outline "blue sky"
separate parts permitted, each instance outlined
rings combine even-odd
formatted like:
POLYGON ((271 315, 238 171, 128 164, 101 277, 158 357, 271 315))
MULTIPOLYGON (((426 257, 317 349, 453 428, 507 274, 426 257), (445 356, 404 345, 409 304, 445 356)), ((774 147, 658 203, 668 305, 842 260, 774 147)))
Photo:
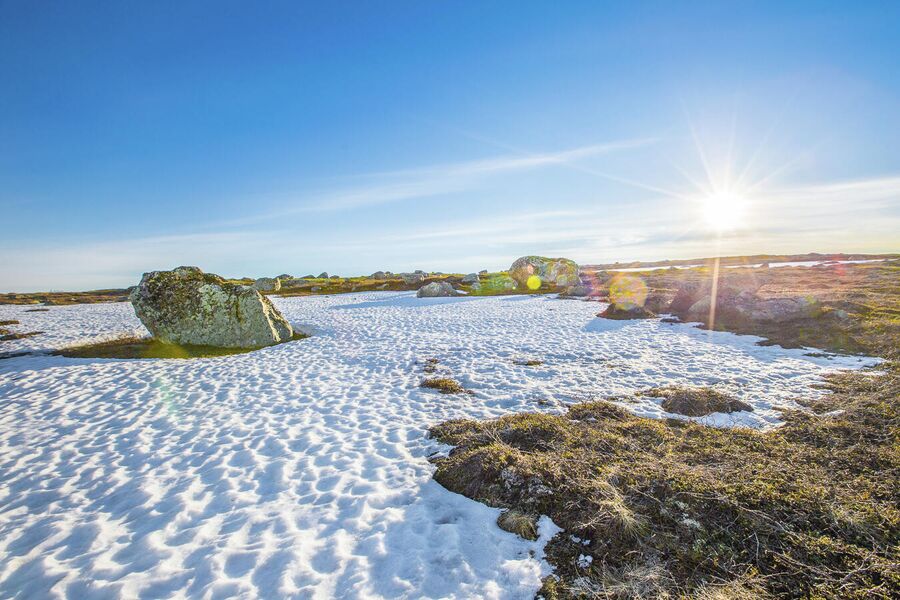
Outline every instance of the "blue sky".
POLYGON ((0 292, 130 286, 144 271, 191 264, 228 276, 319 273, 362 274, 381 269, 463 271, 505 268, 517 256, 529 253, 569 256, 580 262, 696 257, 721 253, 875 252, 900 250, 900 2, 753 2, 416 2, 104 2, 0 2, 0 292), (734 202, 736 217, 724 231, 709 219, 711 202, 734 202))

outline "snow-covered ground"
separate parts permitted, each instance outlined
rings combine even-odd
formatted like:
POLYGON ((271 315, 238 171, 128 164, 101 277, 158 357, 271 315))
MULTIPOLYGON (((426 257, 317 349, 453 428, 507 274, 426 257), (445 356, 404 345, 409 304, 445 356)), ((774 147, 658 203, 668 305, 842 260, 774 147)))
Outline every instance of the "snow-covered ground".
MULTIPOLYGON (((433 470, 426 457, 440 448, 425 438, 427 426, 449 418, 494 416, 521 410, 561 410, 566 403, 673 383, 717 385, 751 403, 756 412, 710 416, 710 422, 768 426, 778 422, 773 406, 790 405, 792 397, 817 393, 809 388, 826 370, 871 364, 859 358, 808 356, 803 351, 753 345, 756 339, 652 321, 607 321, 594 318, 602 304, 531 296, 483 298, 418 299, 408 292, 274 299, 291 322, 314 329, 314 337, 247 354, 196 360, 93 360, 34 355, 0 360, 0 597, 44 598, 167 597, 250 597, 269 598, 394 597, 530 598, 546 570, 540 552, 553 527, 545 519, 543 540, 527 542, 494 526, 498 511, 448 492, 429 479, 433 470), (445 395, 419 388, 425 358, 439 358, 438 375, 454 376, 475 394, 445 395), (516 364, 528 359, 542 360, 540 367, 516 364)), ((28 307, 0 306, 0 320, 19 319, 18 331, 45 330, 40 336, 0 344, 0 351, 41 350, 144 331, 128 304, 51 307, 48 312, 26 312, 28 307)), ((641 415, 664 416, 655 398, 638 398, 624 404, 641 415)))

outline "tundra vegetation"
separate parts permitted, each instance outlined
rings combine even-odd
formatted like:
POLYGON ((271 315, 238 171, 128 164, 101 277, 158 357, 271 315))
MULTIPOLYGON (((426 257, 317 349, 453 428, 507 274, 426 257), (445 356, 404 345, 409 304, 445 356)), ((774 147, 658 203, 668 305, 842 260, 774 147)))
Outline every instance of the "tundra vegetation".
MULTIPOLYGON (((565 531, 548 542, 547 559, 556 568, 539 593, 542 598, 895 598, 900 592, 900 263, 890 262, 861 265, 834 265, 819 269, 782 268, 763 271, 756 293, 768 297, 811 296, 820 309, 799 320, 761 331, 746 331, 747 323, 714 323, 712 327, 762 335, 787 346, 816 345, 826 350, 861 352, 886 359, 876 370, 833 374, 822 386, 832 393, 813 399, 799 399, 800 409, 782 409, 784 425, 768 431, 713 427, 686 420, 654 420, 633 415, 619 405, 602 399, 574 405, 564 414, 521 413, 487 421, 451 420, 432 427, 430 434, 454 448, 447 457, 436 459, 436 480, 449 489, 503 510, 500 526, 529 537, 527 523, 546 513, 565 531)), ((702 413, 712 405, 741 410, 740 399, 720 397, 710 391, 665 388, 652 392, 682 411, 702 413)), ((670 301, 683 283, 711 277, 714 266, 645 275, 647 294, 669 294, 670 301)), ((610 276, 595 272, 595 281, 610 276)))

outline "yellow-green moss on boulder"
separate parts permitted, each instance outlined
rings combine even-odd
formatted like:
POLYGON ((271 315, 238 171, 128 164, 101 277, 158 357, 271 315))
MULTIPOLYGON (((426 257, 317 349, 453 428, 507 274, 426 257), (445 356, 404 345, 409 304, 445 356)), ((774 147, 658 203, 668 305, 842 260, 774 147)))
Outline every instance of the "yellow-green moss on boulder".
POLYGON ((291 340, 293 335, 292 327, 269 300, 252 287, 228 283, 218 275, 206 273, 196 267, 180 267, 170 271, 157 271, 145 273, 140 283, 131 293, 130 298, 137 316, 156 339, 169 343, 235 348, 251 348, 267 346, 291 340))

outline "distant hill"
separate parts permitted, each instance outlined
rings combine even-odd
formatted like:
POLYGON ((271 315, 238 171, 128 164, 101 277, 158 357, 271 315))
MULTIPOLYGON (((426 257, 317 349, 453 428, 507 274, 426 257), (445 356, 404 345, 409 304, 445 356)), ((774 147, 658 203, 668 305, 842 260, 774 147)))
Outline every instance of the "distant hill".
MULTIPOLYGON (((781 255, 762 254, 745 256, 728 256, 719 258, 720 264, 724 266, 741 265, 749 265, 763 263, 822 261, 848 261, 889 259, 900 258, 900 254, 864 254, 842 253, 827 254, 817 253, 781 255)), ((581 269, 596 270, 608 270, 642 268, 660 268, 696 265, 704 265, 714 261, 715 257, 673 260, 618 262, 614 263, 581 265, 581 269)))

